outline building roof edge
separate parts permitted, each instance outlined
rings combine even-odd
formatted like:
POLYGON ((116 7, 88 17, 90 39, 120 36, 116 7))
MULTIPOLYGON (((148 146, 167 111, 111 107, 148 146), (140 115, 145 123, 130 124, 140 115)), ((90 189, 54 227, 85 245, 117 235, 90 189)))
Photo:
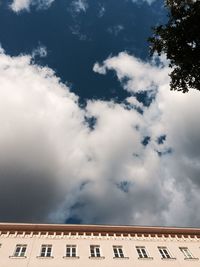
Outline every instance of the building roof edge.
POLYGON ((118 225, 97 225, 63 224, 43 224, 21 223, 0 223, 0 231, 33 231, 33 232, 37 231, 60 232, 74 232, 97 233, 119 233, 124 234, 122 233, 139 234, 164 234, 185 235, 200 235, 200 228, 169 227, 161 226, 163 227, 155 226, 140 226, 118 225))

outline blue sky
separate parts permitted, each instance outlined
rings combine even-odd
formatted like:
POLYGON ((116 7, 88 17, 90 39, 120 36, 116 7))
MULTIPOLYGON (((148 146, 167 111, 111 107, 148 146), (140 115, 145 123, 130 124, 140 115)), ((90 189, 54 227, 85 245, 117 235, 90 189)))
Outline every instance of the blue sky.
POLYGON ((151 35, 151 27, 167 20, 163 0, 14 0, 0 2, 0 122, 1 126, 0 141, 0 221, 72 223, 90 223, 193 226, 199 226, 199 176, 200 170, 199 159, 200 129, 197 116, 199 109, 200 94, 193 90, 187 94, 169 91, 169 75, 170 71, 165 55, 149 57, 147 38, 151 35))
MULTIPOLYGON (((113 0, 105 1, 86 1, 58 0, 53 2, 51 6, 45 9, 41 7, 38 11, 38 4, 32 5, 30 4, 38 1, 26 1, 24 2, 30 3, 29 10, 21 9, 16 13, 8 9, 8 5, 4 4, 0 11, 0 24, 5 26, 0 30, 1 42, 5 50, 11 55, 17 55, 21 53, 31 53, 33 49, 39 46, 45 46, 48 53, 47 57, 37 57, 35 61, 40 64, 48 66, 55 70, 57 75, 65 82, 66 80, 70 85, 72 90, 82 98, 103 98, 108 99, 117 98, 121 100, 125 97, 125 92, 121 88, 112 74, 102 77, 96 74, 92 70, 95 61, 101 61, 111 55, 125 50, 128 52, 145 59, 148 55, 148 50, 147 39, 151 33, 151 26, 163 20, 164 12, 162 5, 162 1, 155 2, 150 5, 145 1, 142 3, 132 3, 132 1, 117 1, 113 0)), ((19 4, 24 1, 14 1, 19 4)))

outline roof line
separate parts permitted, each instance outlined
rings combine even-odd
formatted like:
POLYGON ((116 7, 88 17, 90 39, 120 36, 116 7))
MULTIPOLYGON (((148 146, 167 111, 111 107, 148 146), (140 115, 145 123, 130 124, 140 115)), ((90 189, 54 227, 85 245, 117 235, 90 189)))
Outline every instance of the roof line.
POLYGON ((98 233, 96 232, 103 233, 117 233, 150 234, 161 234, 194 235, 200 235, 200 228, 168 227, 162 226, 141 226, 119 225, 96 225, 64 224, 43 224, 21 223, 0 223, 0 231, 38 231, 61 232, 63 231, 68 232, 75 232, 98 233))

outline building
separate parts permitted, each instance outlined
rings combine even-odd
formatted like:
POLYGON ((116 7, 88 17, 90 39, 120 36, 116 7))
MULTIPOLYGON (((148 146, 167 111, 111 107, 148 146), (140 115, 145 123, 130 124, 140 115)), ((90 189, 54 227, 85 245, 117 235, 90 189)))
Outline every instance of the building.
POLYGON ((62 267, 66 266, 73 267, 125 267, 146 267, 150 266, 157 267, 165 266, 190 267, 200 266, 200 229, 190 228, 145 227, 129 226, 114 226, 92 225, 63 225, 41 224, 10 224, 0 223, 0 267, 62 267))

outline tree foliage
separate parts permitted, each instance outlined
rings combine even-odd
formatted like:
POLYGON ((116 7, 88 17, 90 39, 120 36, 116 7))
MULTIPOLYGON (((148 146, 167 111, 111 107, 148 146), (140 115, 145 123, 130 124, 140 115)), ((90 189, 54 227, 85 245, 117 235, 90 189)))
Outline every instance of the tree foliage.
POLYGON ((200 0, 166 0, 165 4, 168 10, 168 22, 164 25, 160 25, 153 28, 153 36, 149 40, 151 45, 150 50, 152 55, 155 51, 159 54, 165 53, 167 57, 170 61, 170 65, 173 69, 170 75, 171 79, 170 86, 171 90, 176 90, 184 92, 188 92, 189 88, 200 90, 200 0))

